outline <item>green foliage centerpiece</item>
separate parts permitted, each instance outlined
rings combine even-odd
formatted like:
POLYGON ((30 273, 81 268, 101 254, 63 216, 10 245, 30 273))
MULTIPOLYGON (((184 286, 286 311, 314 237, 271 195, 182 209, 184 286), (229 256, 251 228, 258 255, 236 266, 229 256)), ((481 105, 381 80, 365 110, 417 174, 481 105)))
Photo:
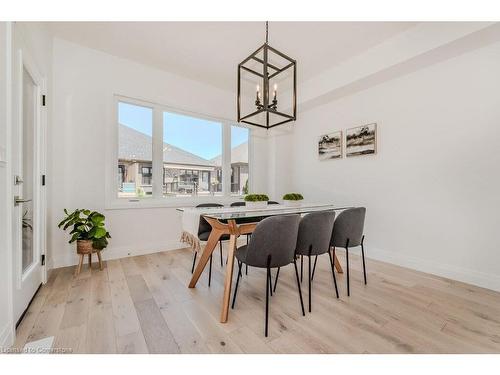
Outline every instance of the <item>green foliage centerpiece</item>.
POLYGON ((266 208, 269 200, 269 197, 265 194, 247 194, 244 199, 246 203, 246 207, 251 208, 266 208))
POLYGON ((300 206, 301 202, 304 198, 303 198, 302 194, 298 193, 288 193, 283 196, 283 198, 284 204, 288 206, 300 206))

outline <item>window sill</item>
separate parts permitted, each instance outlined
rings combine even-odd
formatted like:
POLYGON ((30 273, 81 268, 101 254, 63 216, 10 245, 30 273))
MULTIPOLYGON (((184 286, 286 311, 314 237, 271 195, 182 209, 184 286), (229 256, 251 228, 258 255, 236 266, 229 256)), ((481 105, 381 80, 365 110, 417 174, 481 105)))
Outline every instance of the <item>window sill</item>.
POLYGON ((117 198, 105 203, 105 210, 141 209, 158 208, 170 208, 193 207, 202 203, 217 203, 229 206, 229 204, 242 199, 243 195, 233 195, 231 196, 214 196, 204 197, 182 198, 137 198, 137 200, 132 200, 129 198, 117 198))

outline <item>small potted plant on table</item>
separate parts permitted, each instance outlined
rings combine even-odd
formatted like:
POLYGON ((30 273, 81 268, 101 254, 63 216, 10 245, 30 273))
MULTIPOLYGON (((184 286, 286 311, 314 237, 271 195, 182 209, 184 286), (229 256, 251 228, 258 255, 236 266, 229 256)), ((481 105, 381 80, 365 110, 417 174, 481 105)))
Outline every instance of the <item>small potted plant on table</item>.
POLYGON ((253 208, 257 209, 262 208, 266 208, 269 200, 269 197, 265 194, 247 194, 244 199, 246 203, 246 207, 249 208, 253 208))
POLYGON ((284 205, 286 206, 290 206, 295 207, 300 206, 301 202, 304 198, 303 197, 300 193, 288 193, 283 196, 284 205))
POLYGON ((84 257, 87 254, 89 258, 89 266, 91 266, 92 253, 97 253, 100 269, 103 269, 100 251, 107 247, 109 238, 111 237, 104 224, 105 216, 98 212, 85 209, 77 209, 70 213, 64 208, 66 216, 59 224, 59 228, 66 230, 71 227, 69 244, 77 242, 77 253, 80 257, 78 266, 76 270, 75 275, 80 273, 84 257))

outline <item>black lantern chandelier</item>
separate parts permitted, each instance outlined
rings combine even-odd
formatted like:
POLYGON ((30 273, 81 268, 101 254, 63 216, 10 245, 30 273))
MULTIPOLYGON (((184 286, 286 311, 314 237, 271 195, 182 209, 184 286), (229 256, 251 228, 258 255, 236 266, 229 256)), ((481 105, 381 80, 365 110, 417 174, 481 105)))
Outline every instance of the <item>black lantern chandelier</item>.
POLYGON ((238 121, 267 129, 296 120, 296 61, 272 47, 268 43, 268 22, 266 22, 266 36, 265 43, 238 65, 237 108, 238 121), (280 91, 278 102, 278 87, 280 91))

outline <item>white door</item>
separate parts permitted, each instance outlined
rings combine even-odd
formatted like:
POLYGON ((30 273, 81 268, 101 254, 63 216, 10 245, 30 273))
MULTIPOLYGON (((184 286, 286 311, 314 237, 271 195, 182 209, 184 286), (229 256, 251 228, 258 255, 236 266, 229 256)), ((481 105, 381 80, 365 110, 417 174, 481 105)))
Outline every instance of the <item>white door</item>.
POLYGON ((13 293, 14 305, 14 321, 18 321, 21 317, 44 279, 44 268, 42 264, 42 245, 45 241, 45 195, 43 190, 44 180, 42 176, 44 135, 42 124, 42 97, 43 81, 30 59, 20 50, 17 55, 16 88, 15 107, 17 111, 12 133, 13 169, 13 197, 12 201, 13 215, 14 283, 13 293))

